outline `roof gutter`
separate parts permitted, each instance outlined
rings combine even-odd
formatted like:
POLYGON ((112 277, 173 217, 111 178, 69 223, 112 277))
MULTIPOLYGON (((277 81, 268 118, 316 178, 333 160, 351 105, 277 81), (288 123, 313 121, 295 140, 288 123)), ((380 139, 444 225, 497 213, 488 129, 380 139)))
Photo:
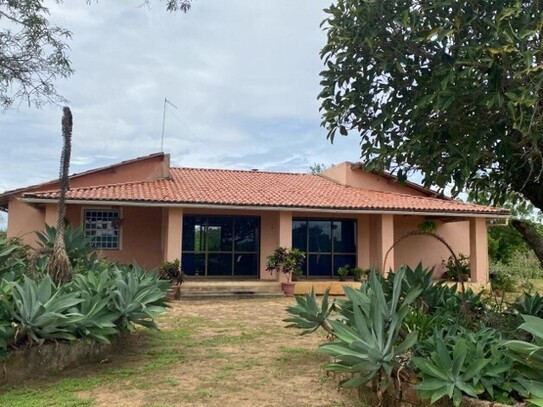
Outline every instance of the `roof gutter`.
MULTIPOLYGON (((371 209, 320 208, 316 207, 315 208, 288 206, 278 207, 280 206, 236 205, 204 204, 156 202, 138 201, 94 200, 73 200, 67 199, 66 204, 90 205, 97 206, 101 205, 116 206, 132 206, 145 207, 211 209, 245 210, 262 211, 272 211, 287 210, 301 212, 345 213, 354 214, 381 214, 404 215, 436 216, 457 217, 498 218, 508 219, 512 216, 507 214, 476 212, 452 212, 430 211, 371 209)), ((56 203, 56 199, 32 198, 20 198, 21 202, 39 204, 47 204, 56 203)))

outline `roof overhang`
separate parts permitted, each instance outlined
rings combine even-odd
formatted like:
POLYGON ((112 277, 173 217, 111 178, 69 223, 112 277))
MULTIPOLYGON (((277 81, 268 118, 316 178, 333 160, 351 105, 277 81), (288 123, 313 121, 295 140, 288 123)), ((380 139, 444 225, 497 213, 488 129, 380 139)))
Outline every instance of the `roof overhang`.
MULTIPOLYGON (((371 208, 367 209, 333 208, 282 206, 248 205, 238 205, 224 204, 169 202, 137 201, 101 200, 80 200, 68 199, 65 203, 70 204, 96 206, 122 206, 176 208, 217 209, 240 210, 267 211, 283 211, 287 210, 301 212, 341 213, 350 214, 379 214, 428 216, 454 218, 483 218, 502 219, 511 217, 510 213, 465 212, 443 211, 380 209, 371 208)), ((46 204, 57 203, 58 199, 48 199, 40 198, 24 197, 19 199, 23 202, 33 204, 46 204)))

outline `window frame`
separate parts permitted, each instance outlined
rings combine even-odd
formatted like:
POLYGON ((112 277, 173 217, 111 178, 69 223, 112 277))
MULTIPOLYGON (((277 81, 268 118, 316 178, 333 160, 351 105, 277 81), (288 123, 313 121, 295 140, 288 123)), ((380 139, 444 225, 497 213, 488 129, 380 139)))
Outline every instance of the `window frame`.
POLYGON ((306 255, 305 264, 305 268, 300 277, 306 279, 333 278, 337 277, 335 272, 340 265, 336 267, 335 260, 336 256, 354 256, 355 264, 358 264, 358 228, 359 226, 356 218, 336 218, 314 217, 292 217, 292 234, 294 234, 294 222, 305 222, 306 228, 305 245, 305 249, 299 249, 306 255), (330 251, 324 252, 309 251, 310 236, 309 235, 309 222, 324 222, 330 222, 330 251), (333 222, 353 222, 355 230, 354 231, 354 252, 335 251, 333 222), (309 268, 309 255, 327 255, 331 256, 331 266, 330 275, 311 275, 309 268))
POLYGON ((91 245, 95 250, 116 251, 122 250, 123 234, 122 232, 123 228, 122 221, 123 217, 123 213, 122 208, 102 207, 83 207, 82 210, 82 221, 83 229, 85 236, 91 240, 91 245), (92 239, 93 238, 87 235, 87 230, 98 230, 96 229, 87 229, 86 225, 87 223, 87 212, 117 212, 120 223, 117 229, 116 229, 118 233, 117 238, 117 247, 102 247, 93 245, 92 239))

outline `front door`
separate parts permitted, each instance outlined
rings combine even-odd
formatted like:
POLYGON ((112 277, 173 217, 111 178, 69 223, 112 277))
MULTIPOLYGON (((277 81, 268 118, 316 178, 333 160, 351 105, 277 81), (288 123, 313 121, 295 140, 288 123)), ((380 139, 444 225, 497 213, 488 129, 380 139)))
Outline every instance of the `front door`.
POLYGON ((254 277, 258 276, 259 248, 259 227, 260 221, 258 217, 238 216, 184 216, 183 223, 182 263, 183 271, 190 276, 227 277, 254 277))

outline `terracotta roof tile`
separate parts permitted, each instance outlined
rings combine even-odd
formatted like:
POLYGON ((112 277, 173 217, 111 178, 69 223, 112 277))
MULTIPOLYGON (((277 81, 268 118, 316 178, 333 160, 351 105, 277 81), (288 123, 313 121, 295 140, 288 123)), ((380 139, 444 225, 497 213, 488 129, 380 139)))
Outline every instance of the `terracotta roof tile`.
MULTIPOLYGON (((69 190, 67 196, 68 200, 95 201, 121 201, 242 206, 253 206, 353 210, 367 210, 433 212, 499 215, 506 215, 509 211, 490 207, 463 203, 459 201, 447 199, 415 196, 389 192, 381 192, 344 186, 321 176, 309 174, 279 173, 252 171, 179 168, 171 168, 170 178, 155 181, 139 182, 79 188, 69 190)), ((58 199, 58 191, 23 194, 27 198, 58 199)))

